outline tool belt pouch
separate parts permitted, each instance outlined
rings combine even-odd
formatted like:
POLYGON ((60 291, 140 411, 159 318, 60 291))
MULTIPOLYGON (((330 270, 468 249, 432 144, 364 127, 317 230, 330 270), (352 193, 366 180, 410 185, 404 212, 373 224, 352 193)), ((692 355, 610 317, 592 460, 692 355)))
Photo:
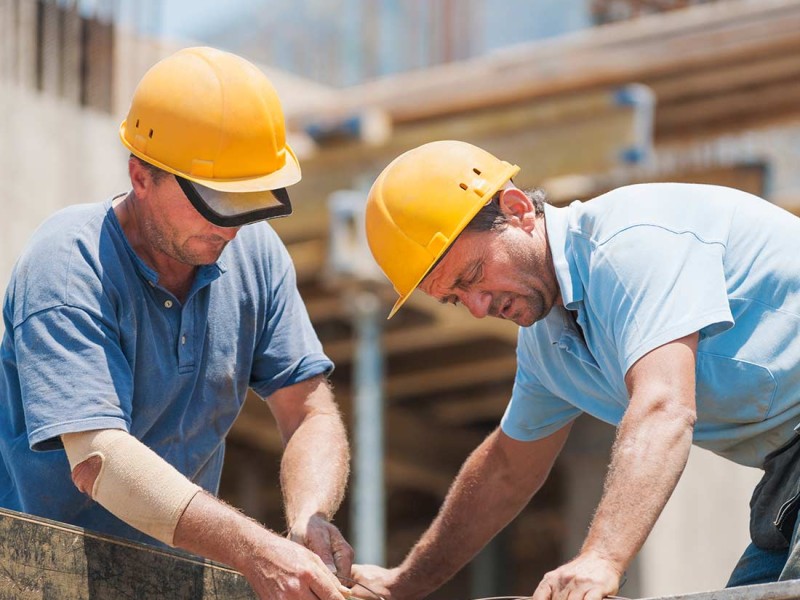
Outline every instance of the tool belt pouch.
POLYGON ((758 547, 765 550, 777 550, 787 548, 791 540, 800 507, 800 434, 796 433, 791 441, 767 456, 764 463, 764 475, 754 491, 750 503, 750 533, 753 543, 758 547))

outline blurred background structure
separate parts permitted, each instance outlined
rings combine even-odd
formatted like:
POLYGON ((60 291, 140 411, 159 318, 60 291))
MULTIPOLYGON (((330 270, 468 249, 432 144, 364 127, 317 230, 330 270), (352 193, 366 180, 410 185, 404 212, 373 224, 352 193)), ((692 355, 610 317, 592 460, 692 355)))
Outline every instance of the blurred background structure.
MULTIPOLYGON (((4 288, 14 261, 35 227, 50 213, 68 204, 99 201, 127 189, 126 156, 116 132, 138 79, 155 61, 182 46, 204 43, 234 51, 260 63, 278 88, 290 127, 290 141, 300 156, 305 177, 292 191, 295 215, 273 222, 295 260, 300 289, 327 352, 338 365, 332 379, 346 419, 351 422, 358 377, 352 373, 357 347, 351 285, 331 285, 329 196, 344 189, 364 196, 373 178, 396 155, 428 140, 454 138, 473 142, 522 167, 517 185, 543 187, 555 204, 590 198, 615 186, 644 181, 684 181, 718 183, 750 191, 799 214, 800 205, 800 0, 314 0, 94 0, 0 0, 0 280, 4 288)), ((499 423, 514 380, 516 329, 509 322, 473 320, 465 312, 414 296, 394 319, 382 324, 384 445, 386 561, 396 565, 431 521, 463 459, 499 423)), ((462 598, 532 591, 542 574, 576 553, 599 497, 614 431, 607 425, 582 417, 545 487, 504 533, 434 598, 462 598)), ((759 472, 730 464, 696 449, 680 485, 620 591, 628 598, 721 588, 747 541, 747 503, 759 472)), ((229 437, 222 497, 278 531, 284 528, 277 474, 281 442, 267 408, 252 397, 229 437)), ((366 287, 388 307, 394 293, 371 282, 366 287)), ((353 538, 348 505, 337 515, 337 523, 353 538)))

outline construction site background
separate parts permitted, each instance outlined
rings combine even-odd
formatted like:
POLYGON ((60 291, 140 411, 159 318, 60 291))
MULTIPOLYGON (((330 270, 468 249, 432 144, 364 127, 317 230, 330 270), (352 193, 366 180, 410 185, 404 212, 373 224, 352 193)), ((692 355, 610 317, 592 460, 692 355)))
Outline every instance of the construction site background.
MULTIPOLYGON (((522 166, 521 186, 543 186, 556 204, 591 197, 612 187, 638 181, 674 180, 719 183, 745 189, 796 212, 800 205, 800 2, 796 0, 730 0, 715 2, 563 2, 563 29, 548 37, 499 48, 511 22, 530 24, 554 9, 554 1, 520 2, 489 29, 494 37, 459 35, 485 26, 491 2, 372 2, 294 2, 283 23, 247 12, 199 40, 163 39, 158 2, 142 2, 131 17, 131 3, 0 0, 0 256, 0 281, 5 288, 11 268, 34 228, 53 211, 70 204, 99 201, 127 189, 126 155, 116 135, 135 84, 149 66, 178 47, 203 42, 236 51, 261 63, 283 97, 292 145, 300 155, 305 177, 293 193, 297 214, 275 224, 295 260, 300 288, 327 352, 338 365, 333 380, 346 418, 352 417, 354 333, 346 298, 326 282, 330 219, 327 204, 330 194, 343 189, 361 193, 385 164, 399 152, 429 140, 452 137, 474 142, 522 166), (397 15, 416 10, 418 27, 397 15), (287 39, 279 56, 271 44, 287 39), (305 28, 301 16, 314 17, 305 28), (396 22, 395 34, 383 31, 396 22)), ((516 331, 507 324, 469 320, 460 312, 417 297, 383 330, 386 408, 387 561, 396 564, 429 523, 464 457, 499 421, 514 378, 516 331)), ((682 482, 628 576, 623 596, 654 596, 722 587, 747 540, 747 502, 759 474, 695 449, 682 482)), ((582 418, 548 484, 515 523, 435 598, 529 592, 540 576, 576 552, 600 494, 614 429, 582 418)), ((284 529, 277 473, 280 438, 264 405, 251 398, 230 437, 221 495, 276 530, 284 529)), ((351 518, 345 505, 336 520, 347 534, 351 518)))

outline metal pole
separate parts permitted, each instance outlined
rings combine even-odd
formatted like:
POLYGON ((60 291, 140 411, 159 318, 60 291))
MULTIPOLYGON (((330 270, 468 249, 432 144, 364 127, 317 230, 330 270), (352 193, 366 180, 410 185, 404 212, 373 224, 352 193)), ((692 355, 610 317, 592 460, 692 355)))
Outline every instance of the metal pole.
POLYGON ((353 526, 356 561, 360 563, 385 565, 385 500, 383 462, 383 405, 382 382, 382 357, 380 338, 382 318, 380 301, 376 294, 369 291, 357 291, 353 301, 355 331, 357 339, 354 370, 355 389, 353 410, 354 414, 354 482, 351 518, 353 526))

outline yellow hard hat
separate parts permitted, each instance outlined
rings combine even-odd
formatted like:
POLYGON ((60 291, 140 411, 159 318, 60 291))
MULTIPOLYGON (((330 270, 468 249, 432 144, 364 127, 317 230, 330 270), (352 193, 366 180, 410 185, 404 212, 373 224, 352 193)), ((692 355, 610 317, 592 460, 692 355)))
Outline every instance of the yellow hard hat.
POLYGON ((511 178, 519 172, 519 167, 506 162, 475 146, 461 141, 437 141, 420 146, 399 156, 386 167, 374 183, 369 193, 366 209, 366 234, 373 256, 400 296, 390 313, 390 319, 407 299, 472 219, 511 178))
POLYGON ((239 56, 208 47, 184 48, 159 62, 149 69, 136 88, 129 111, 119 130, 122 143, 139 159, 177 176, 181 186, 201 213, 212 222, 224 226, 233 226, 292 212, 284 187, 300 181, 301 175, 298 160, 287 143, 284 116, 277 93, 267 77, 255 66, 239 56))

